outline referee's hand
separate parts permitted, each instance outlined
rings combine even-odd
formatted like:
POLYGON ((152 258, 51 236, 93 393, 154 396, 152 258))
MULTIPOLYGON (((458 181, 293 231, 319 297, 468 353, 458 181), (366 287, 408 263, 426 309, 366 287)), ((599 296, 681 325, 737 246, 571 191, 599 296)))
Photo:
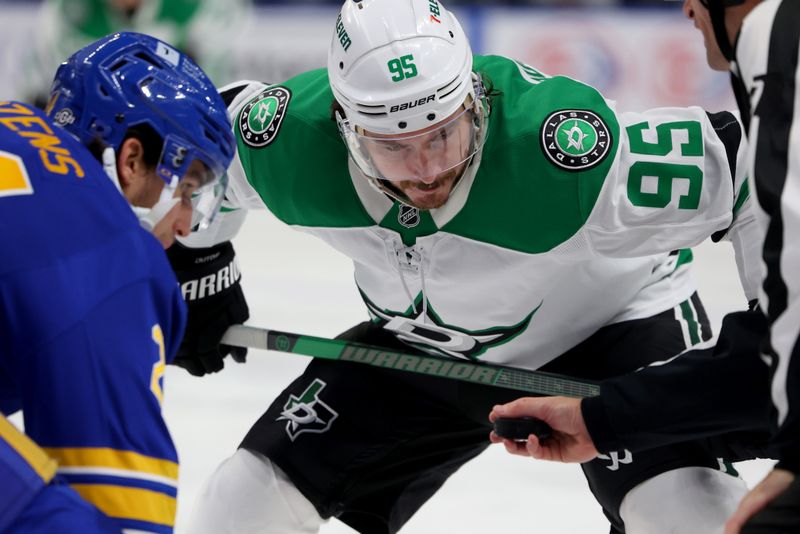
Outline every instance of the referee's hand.
POLYGON ((580 399, 564 397, 524 397, 507 404, 495 406, 488 417, 492 423, 498 418, 534 417, 547 423, 552 429, 552 435, 542 442, 533 433, 526 442, 518 442, 501 438, 492 432, 489 439, 494 443, 503 443, 507 451, 512 454, 540 459, 570 463, 582 463, 596 458, 599 454, 586 428, 581 411, 580 399))
POLYGON ((767 506, 782 493, 793 483, 795 476, 791 471, 775 468, 741 500, 738 508, 726 523, 724 534, 739 534, 741 529, 756 514, 767 506))

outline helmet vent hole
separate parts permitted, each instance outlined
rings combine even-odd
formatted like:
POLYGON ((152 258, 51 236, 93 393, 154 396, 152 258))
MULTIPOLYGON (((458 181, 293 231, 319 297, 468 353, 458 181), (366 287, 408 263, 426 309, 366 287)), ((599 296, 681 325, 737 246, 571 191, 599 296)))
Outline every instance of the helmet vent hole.
POLYGON ((462 80, 457 77, 444 86, 437 90, 438 96, 438 100, 442 100, 454 92, 457 91, 462 84, 462 80))
POLYGON ((219 143, 219 137, 217 134, 217 129, 214 125, 209 123, 210 124, 202 124, 203 129, 203 133, 206 137, 209 140, 213 143, 219 143))
POLYGON ((448 31, 450 37, 453 38, 454 38, 454 33, 452 31, 448 31))
POLYGON ((386 106, 381 104, 375 105, 369 105, 361 103, 355 103, 358 113, 372 117, 381 116, 387 116, 386 106))
POLYGON ((403 129, 404 129, 407 127, 407 123, 404 121, 400 121, 398 124, 398 128, 403 129))
POLYGON ((115 121, 120 124, 124 122, 125 119, 124 114, 123 114, 120 113, 115 116, 115 121))
POLYGON ((434 113, 430 113, 427 115, 427 119, 430 121, 434 121, 436 117, 436 114, 434 113))
POLYGON ((111 66, 109 70, 113 72, 118 70, 129 62, 125 59, 122 59, 116 63, 112 66, 111 66))
POLYGON ((139 52, 135 54, 135 57, 139 58, 156 67, 159 67, 160 65, 153 57, 148 54, 144 52, 139 52))
POLYGON ((148 77, 139 82, 139 87, 142 91, 146 93, 148 86, 152 84, 155 80, 151 77, 148 77))
POLYGON ((98 89, 101 94, 105 97, 109 97, 109 94, 106 88, 102 85, 98 85, 98 89))
POLYGON ((340 61, 339 64, 340 71, 341 69, 342 71, 344 67, 344 63, 340 61))

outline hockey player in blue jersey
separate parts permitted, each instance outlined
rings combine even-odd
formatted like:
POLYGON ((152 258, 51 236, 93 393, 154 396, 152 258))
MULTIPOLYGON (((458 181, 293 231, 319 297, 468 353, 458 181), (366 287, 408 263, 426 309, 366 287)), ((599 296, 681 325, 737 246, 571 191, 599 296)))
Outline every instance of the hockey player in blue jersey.
POLYGON ((235 150, 224 103, 205 74, 189 59, 159 40, 139 34, 123 33, 109 36, 75 53, 57 71, 46 115, 19 102, 0 102, 0 407, 5 415, 23 409, 25 435, 0 415, 0 533, 172 532, 175 519, 178 458, 161 413, 163 368, 173 357, 183 334, 186 310, 175 277, 162 249, 194 227, 203 229, 218 211, 226 185, 224 174, 235 150))

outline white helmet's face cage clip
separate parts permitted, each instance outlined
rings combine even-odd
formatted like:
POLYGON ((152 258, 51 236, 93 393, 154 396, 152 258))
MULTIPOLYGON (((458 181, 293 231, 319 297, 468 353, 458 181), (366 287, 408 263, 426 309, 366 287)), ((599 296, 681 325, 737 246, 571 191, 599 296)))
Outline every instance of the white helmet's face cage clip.
POLYGON ((427 128, 404 134, 382 134, 371 132, 351 123, 349 119, 335 113, 340 133, 345 142, 350 156, 365 176, 374 181, 402 182, 413 181, 431 182, 438 176, 464 165, 482 148, 489 114, 489 107, 480 75, 474 74, 473 79, 475 97, 468 95, 462 106, 449 116, 427 128))

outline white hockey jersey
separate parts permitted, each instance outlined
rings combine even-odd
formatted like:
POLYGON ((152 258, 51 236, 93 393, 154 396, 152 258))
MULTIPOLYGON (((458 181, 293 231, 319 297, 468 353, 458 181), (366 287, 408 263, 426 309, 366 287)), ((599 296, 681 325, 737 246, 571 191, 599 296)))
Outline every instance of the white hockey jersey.
MULTIPOLYGON (((373 320, 396 333, 403 340, 429 352, 537 369, 607 324, 650 316, 680 304, 696 290, 689 273, 690 248, 716 232, 727 232, 739 250, 752 223, 742 160, 741 128, 731 113, 711 118, 700 108, 654 110, 646 113, 617 114, 610 103, 592 88, 565 77, 547 77, 525 65, 507 58, 475 56, 474 69, 493 81, 495 90, 485 146, 473 160, 445 206, 422 212, 393 200, 371 186, 349 159, 329 110, 332 98, 325 70, 310 71, 276 86, 243 81, 223 89, 238 139, 238 156, 231 170, 230 207, 270 209, 281 221, 317 236, 353 260, 357 285, 373 320)), ((754 293, 749 281, 757 278, 753 264, 739 263, 749 299, 754 293)), ((216 240, 230 239, 237 224, 219 223, 216 240)), ((687 330, 694 323, 693 310, 687 310, 687 330)), ((228 218, 242 219, 234 211, 228 218)))

